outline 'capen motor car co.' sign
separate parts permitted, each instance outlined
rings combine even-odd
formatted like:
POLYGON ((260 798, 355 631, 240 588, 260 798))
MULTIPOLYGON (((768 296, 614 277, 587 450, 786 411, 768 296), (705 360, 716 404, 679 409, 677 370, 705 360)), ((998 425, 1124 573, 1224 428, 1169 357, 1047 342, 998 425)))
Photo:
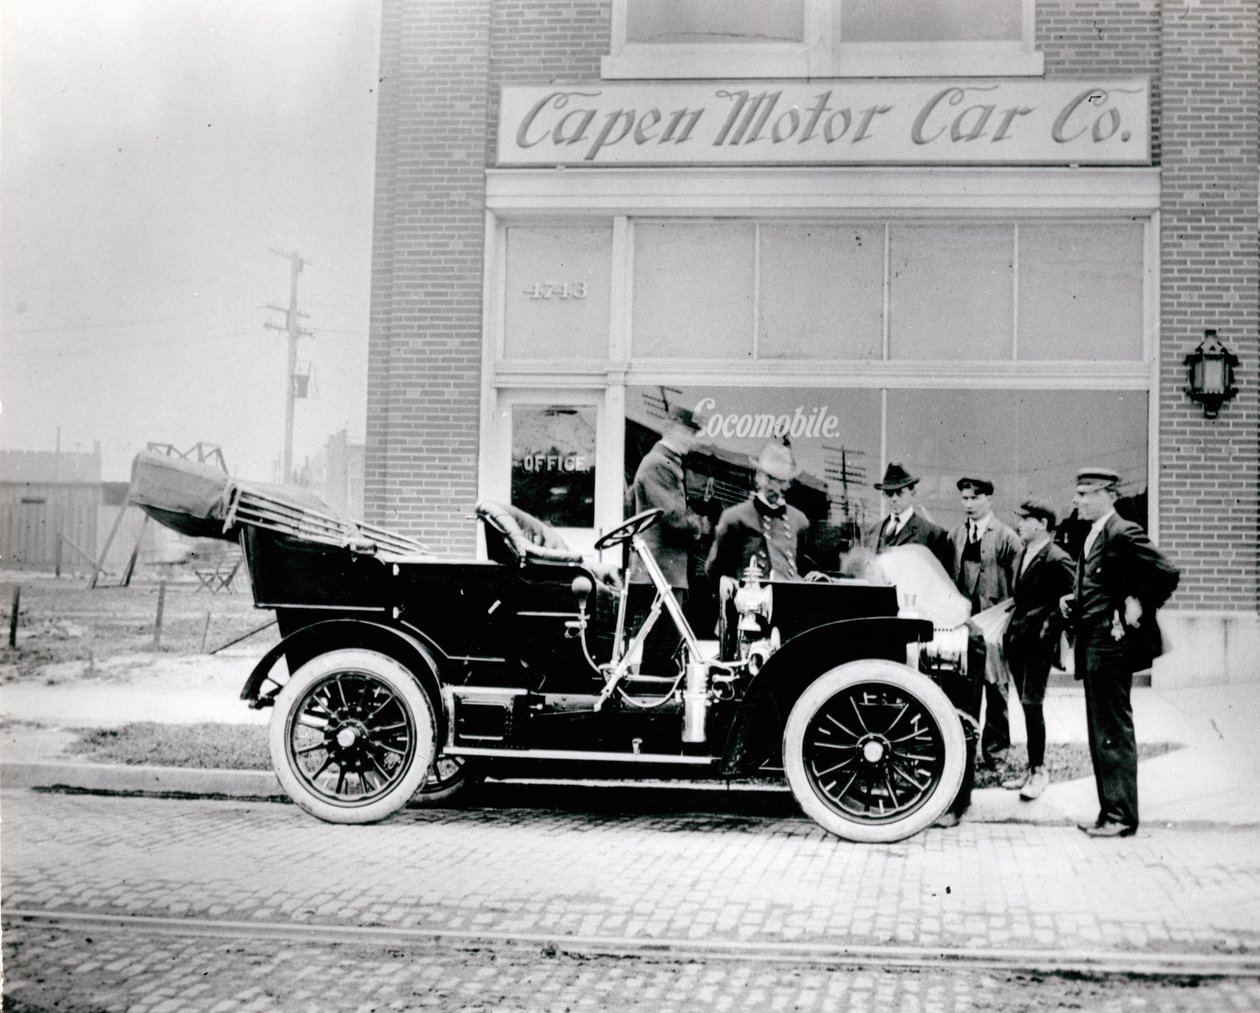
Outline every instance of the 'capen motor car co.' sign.
POLYGON ((602 84, 504 87, 498 129, 498 165, 791 164, 1148 164, 1150 160, 1149 83, 1146 79, 1030 81, 1005 79, 980 81, 751 82, 711 84, 602 84))

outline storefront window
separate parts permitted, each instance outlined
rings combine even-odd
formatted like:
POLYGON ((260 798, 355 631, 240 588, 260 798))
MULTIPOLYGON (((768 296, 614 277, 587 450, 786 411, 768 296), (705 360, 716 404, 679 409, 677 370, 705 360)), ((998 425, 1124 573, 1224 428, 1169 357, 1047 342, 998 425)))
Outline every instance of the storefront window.
POLYGON ((514 227, 507 229, 506 284, 504 303, 504 358, 602 359, 607 353, 612 227, 514 227))
POLYGON ((1019 230, 1019 289, 1018 358, 1025 360, 1131 360, 1143 357, 1143 226, 1136 222, 1113 222, 1104 227, 1090 224, 1020 225, 1019 230))
POLYGON ((512 458, 511 503, 548 524, 561 528, 593 528, 595 521, 596 430, 596 407, 588 406, 518 404, 512 407, 512 458))
POLYGON ((862 224, 846 225, 810 224, 806 225, 762 225, 759 230, 760 289, 758 355, 765 358, 842 359, 877 359, 882 357, 884 228, 880 225, 862 224))
POLYGON ((1121 474, 1126 516, 1146 525, 1148 396, 1144 391, 1039 390, 1031 391, 971 390, 890 390, 887 405, 887 450, 889 460, 898 461, 921 479, 917 499, 936 521, 947 528, 962 522, 963 515, 955 483, 963 475, 990 479, 995 484, 994 507, 1000 518, 1012 524, 1014 508, 1030 495, 1050 501, 1065 517, 1070 508, 1076 470, 1087 465, 1109 467, 1121 474))
POLYGON ((753 323, 755 226, 750 223, 674 224, 640 223, 634 229, 633 355, 643 357, 700 358, 730 358, 751 357, 753 349, 753 323))
POLYGON ((1011 359, 1012 349, 1014 229, 1009 225, 950 225, 892 225, 890 241, 890 357, 896 359, 972 360, 1011 359))

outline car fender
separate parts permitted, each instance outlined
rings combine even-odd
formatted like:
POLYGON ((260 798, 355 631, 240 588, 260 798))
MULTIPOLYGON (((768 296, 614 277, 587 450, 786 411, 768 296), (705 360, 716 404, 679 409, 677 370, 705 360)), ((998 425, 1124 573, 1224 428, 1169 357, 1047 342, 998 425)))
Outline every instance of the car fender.
POLYGON ((770 656, 749 685, 731 725, 723 751, 720 771, 727 777, 750 773, 769 758, 777 745, 791 707, 809 685, 826 672, 843 663, 864 658, 884 658, 905 663, 905 645, 916 640, 929 641, 934 633, 930 620, 905 617, 870 617, 832 622, 817 626, 789 640, 770 656))
POLYGON ((239 696, 256 708, 269 706, 282 684, 271 677, 272 670, 282 657, 289 655, 305 660, 330 650, 353 647, 376 650, 395 659, 407 667, 430 698, 443 735, 445 722, 439 678, 441 651, 419 633, 382 623, 360 619, 338 618, 315 623, 297 630, 269 649, 252 670, 239 696), (276 683, 273 691, 264 694, 263 687, 269 681, 276 683))

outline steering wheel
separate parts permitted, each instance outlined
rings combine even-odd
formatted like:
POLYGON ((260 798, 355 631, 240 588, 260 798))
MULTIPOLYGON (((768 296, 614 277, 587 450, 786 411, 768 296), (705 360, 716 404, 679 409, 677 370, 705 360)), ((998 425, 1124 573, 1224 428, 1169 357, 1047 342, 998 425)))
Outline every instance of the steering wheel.
POLYGON ((651 527, 664 511, 659 508, 653 508, 635 515, 629 518, 600 537, 594 544, 594 548, 601 551, 607 548, 627 542, 637 535, 651 527))

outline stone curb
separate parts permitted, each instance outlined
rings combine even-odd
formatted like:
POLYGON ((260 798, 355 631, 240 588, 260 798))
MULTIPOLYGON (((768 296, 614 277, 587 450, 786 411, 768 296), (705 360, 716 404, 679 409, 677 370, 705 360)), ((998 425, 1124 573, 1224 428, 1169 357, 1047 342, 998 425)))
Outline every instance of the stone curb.
POLYGON ((264 771, 47 762, 8 762, 0 766, 0 788, 43 788, 64 787, 90 791, 172 793, 200 795, 223 795, 239 798, 264 798, 284 795, 275 773, 264 771))
MULTIPOLYGON (((278 780, 272 771, 212 769, 57 762, 25 762, 0 764, 0 788, 66 788, 90 791, 163 793, 241 798, 270 798, 285 795, 278 780)), ((1059 825, 1073 822, 1068 815, 1043 800, 1036 805, 1020 804, 1015 793, 998 788, 976 790, 966 819, 983 823, 1021 823, 1059 825)), ((683 781, 653 785, 664 790, 683 788, 695 791, 787 792, 786 787, 770 786, 730 787, 723 783, 683 781)), ((556 779, 547 783, 591 784, 583 780, 556 779)))

